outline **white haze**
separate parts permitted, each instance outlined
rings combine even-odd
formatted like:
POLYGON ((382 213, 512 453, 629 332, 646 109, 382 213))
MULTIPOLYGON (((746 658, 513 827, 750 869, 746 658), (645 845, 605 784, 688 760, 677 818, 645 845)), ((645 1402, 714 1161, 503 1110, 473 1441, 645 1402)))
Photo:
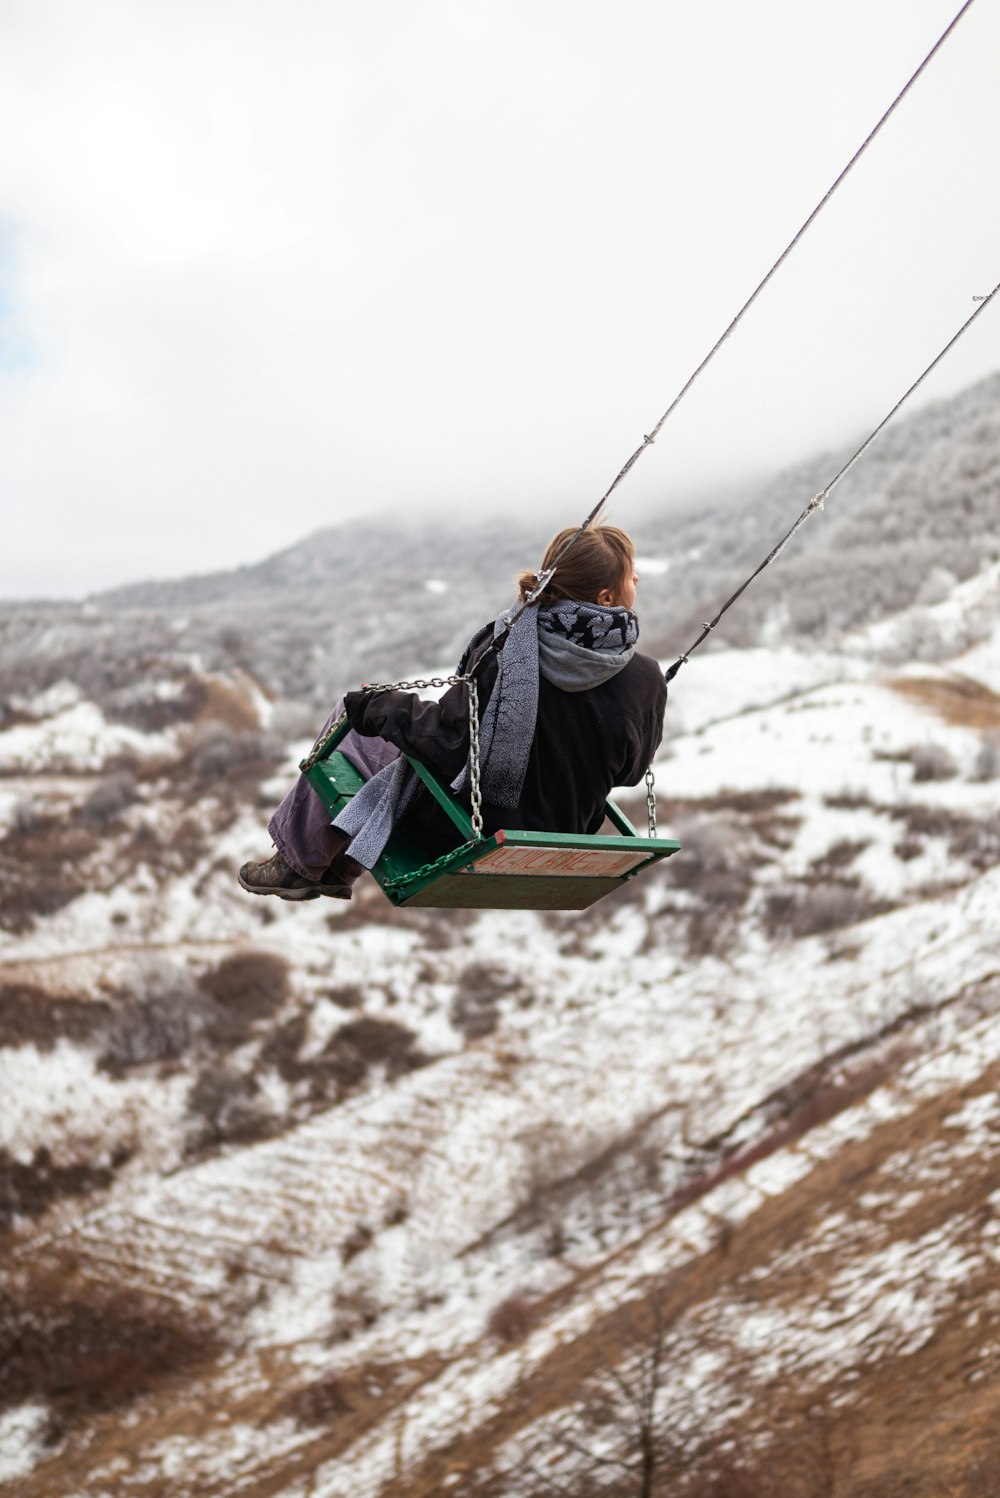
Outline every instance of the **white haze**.
MULTIPOLYGON (((393 511, 576 517, 595 501, 956 11, 958 0, 842 0, 836 7, 772 0, 765 6, 547 0, 488 7, 477 0, 374 0, 369 4, 204 0, 4 0, 0 12, 0 304, 0 459, 4 536, 0 596, 82 593, 121 581, 248 562, 344 516, 393 511)), ((855 172, 622 489, 616 517, 785 463, 872 427, 997 279, 1000 213, 990 152, 998 130, 999 7, 979 0, 855 172)), ((1000 365, 1000 312, 990 307, 924 390, 937 397, 1000 365)))

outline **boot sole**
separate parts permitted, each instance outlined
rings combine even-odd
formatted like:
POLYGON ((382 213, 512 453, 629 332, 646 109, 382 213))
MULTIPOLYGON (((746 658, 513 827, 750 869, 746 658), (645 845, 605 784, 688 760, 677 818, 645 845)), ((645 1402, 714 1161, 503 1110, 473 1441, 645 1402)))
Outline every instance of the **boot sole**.
POLYGON ((238 882, 245 891, 260 896, 274 896, 284 900, 299 902, 316 899, 322 896, 340 899, 350 899, 352 892, 349 886, 316 885, 299 888, 283 889, 279 887, 264 887, 254 885, 248 882, 239 873, 238 882))

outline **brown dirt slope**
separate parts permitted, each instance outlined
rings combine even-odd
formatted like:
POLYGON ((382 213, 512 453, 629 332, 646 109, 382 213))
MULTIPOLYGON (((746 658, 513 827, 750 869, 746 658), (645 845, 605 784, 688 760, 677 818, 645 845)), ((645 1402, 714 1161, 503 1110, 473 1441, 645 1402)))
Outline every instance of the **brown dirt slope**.
POLYGON ((868 1093, 845 1087, 843 1110, 739 1174, 725 1176, 699 1201, 675 1211, 546 1301, 536 1302, 505 1339, 488 1333, 459 1352, 472 1374, 486 1374, 503 1358, 511 1370, 481 1405, 481 1419, 426 1419, 450 1365, 437 1356, 353 1368, 331 1350, 330 1372, 307 1371, 287 1349, 240 1351, 224 1313, 195 1322, 168 1294, 141 1301, 132 1288, 119 1306, 91 1264, 54 1287, 51 1267, 25 1271, 16 1304, 32 1311, 55 1350, 51 1368, 15 1335, 7 1375, 51 1402, 53 1457, 15 1485, 18 1498, 63 1498, 67 1491, 164 1498, 314 1494, 314 1498, 397 1497, 538 1498, 551 1494, 642 1494, 638 1475, 587 1461, 596 1440, 627 1462, 638 1454, 636 1423, 613 1409, 615 1387, 638 1388, 655 1343, 659 1365, 649 1494, 685 1498, 982 1498, 1000 1490, 995 1473, 1000 1411, 1000 1211, 995 1152, 1000 1133, 1000 1026, 988 1013, 964 1035, 942 1035, 939 1052, 919 1057, 901 1046, 898 1073, 868 1093), (395 1473, 380 1489, 359 1486, 353 1458, 362 1436, 396 1447, 395 1473), (96 1388, 62 1389, 67 1361, 58 1326, 88 1340, 96 1388), (189 1455, 169 1468, 147 1457, 163 1441, 189 1455), (260 1432, 255 1450, 245 1448, 246 1429, 260 1432))

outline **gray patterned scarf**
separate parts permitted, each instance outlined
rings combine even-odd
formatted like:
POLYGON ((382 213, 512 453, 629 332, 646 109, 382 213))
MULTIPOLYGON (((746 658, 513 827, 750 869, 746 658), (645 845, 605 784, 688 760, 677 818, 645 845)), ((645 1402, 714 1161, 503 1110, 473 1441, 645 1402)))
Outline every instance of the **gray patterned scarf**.
MULTIPOLYGON (((495 806, 510 809, 519 803, 536 725, 539 675, 563 691, 578 692, 595 688, 625 667, 634 654, 639 629, 636 616, 626 609, 576 601, 560 601, 549 609, 529 609, 520 614, 499 651, 497 678, 480 722, 480 749, 483 801, 495 806)), ((407 813, 420 781, 402 757, 377 774, 363 786, 332 825, 351 838, 350 855, 369 870, 381 854, 394 826, 407 813)), ((503 633, 519 606, 515 604, 494 622, 494 639, 503 633)), ((452 791, 462 791, 469 782, 468 763, 452 783, 452 791)), ((468 659, 472 641, 463 656, 463 665, 468 659)))

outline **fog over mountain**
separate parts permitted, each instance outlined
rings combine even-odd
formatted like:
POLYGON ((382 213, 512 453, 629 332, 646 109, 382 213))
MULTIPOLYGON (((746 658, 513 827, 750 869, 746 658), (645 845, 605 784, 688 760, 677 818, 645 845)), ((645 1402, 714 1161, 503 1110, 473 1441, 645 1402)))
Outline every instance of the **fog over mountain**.
MULTIPOLYGON (((168 582, 140 583, 95 596, 83 604, 9 604, 0 615, 0 657, 11 679, 82 671, 89 689, 113 696, 119 675, 130 680, 141 662, 195 652, 208 667, 241 663, 276 694, 317 704, 353 681, 401 677, 418 669, 451 667, 474 628, 513 599, 516 573, 537 563, 551 531, 503 521, 423 524, 415 519, 388 526, 355 522, 319 531, 253 566, 168 582)), ((1000 374, 954 398, 925 408, 888 429, 767 573, 756 582, 720 627, 720 640, 751 644, 769 629, 792 642, 824 640, 837 631, 877 620, 972 574, 1000 552, 1000 374)), ((830 480, 853 446, 784 471, 765 484, 708 499, 678 515, 628 514, 627 487, 617 494, 611 516, 633 532, 642 559, 653 563, 642 579, 639 599, 644 648, 664 656, 679 653, 734 587, 759 563, 813 495, 830 480)), ((580 516, 565 515, 552 525, 576 523, 580 516)), ((913 648, 934 651, 930 640, 913 648)))

